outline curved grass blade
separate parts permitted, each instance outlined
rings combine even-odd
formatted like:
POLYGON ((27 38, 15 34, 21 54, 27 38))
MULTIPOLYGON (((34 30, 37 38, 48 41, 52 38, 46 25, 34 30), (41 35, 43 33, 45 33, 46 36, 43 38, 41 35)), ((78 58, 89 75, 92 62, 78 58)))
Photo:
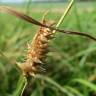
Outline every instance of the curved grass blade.
POLYGON ((76 79, 72 80, 72 82, 81 84, 86 87, 88 87, 92 90, 96 92, 96 84, 94 84, 86 80, 82 79, 76 79))
POLYGON ((85 96, 81 93, 76 89, 72 87, 68 86, 63 86, 73 93, 77 95, 75 96, 85 96))
POLYGON ((65 94, 67 94, 69 96, 76 96, 70 92, 65 88, 60 85, 56 82, 50 78, 42 75, 36 75, 35 78, 43 80, 49 83, 50 84, 51 84, 55 87, 59 89, 57 90, 59 90, 65 94))
POLYGON ((91 47, 93 48, 89 48, 80 52, 79 52, 75 55, 67 59, 67 61, 71 61, 87 53, 92 53, 90 52, 96 51, 96 47, 91 47))

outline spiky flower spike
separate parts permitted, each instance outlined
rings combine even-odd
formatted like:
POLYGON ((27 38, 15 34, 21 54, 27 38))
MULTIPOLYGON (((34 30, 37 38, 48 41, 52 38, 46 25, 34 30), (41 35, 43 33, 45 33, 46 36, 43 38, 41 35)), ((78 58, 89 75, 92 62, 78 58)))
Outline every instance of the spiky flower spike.
MULTIPOLYGON (((25 62, 23 63, 25 64, 18 64, 21 69, 25 75, 32 75, 33 76, 37 73, 42 71, 43 69, 41 66, 43 63, 46 57, 46 55, 48 52, 48 43, 50 39, 52 39, 54 31, 53 33, 53 30, 49 29, 50 28, 40 27, 39 31, 37 33, 33 39, 32 43, 30 44, 28 44, 28 49, 27 58, 25 62)), ((46 24, 48 23, 44 20, 43 19, 43 24, 46 25, 51 26, 53 25, 52 21, 51 24, 46 24)))

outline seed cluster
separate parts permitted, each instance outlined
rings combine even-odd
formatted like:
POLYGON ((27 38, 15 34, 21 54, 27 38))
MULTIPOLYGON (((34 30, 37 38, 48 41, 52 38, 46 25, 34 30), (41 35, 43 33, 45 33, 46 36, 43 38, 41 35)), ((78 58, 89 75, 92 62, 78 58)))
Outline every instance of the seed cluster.
MULTIPOLYGON (((34 76, 35 74, 40 72, 44 70, 45 69, 40 66, 44 63, 46 56, 46 55, 49 51, 48 50, 48 46, 49 40, 53 38, 53 32, 54 34, 53 30, 49 29, 50 28, 40 27, 39 31, 37 33, 34 37, 31 44, 28 44, 28 51, 26 61, 25 60, 24 64, 18 64, 19 66, 22 70, 25 75, 30 75, 34 76)), ((43 19, 43 24, 47 25, 45 24, 48 23, 44 20, 43 19)), ((47 24, 48 26, 52 26, 53 25, 52 21, 51 24, 47 24)))

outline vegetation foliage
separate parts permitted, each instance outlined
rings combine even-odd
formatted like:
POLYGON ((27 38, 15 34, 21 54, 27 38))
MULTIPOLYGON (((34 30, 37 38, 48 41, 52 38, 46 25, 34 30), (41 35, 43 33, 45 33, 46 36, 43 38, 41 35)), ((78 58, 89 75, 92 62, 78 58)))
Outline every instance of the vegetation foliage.
MULTIPOLYGON (((25 77, 21 76, 21 72, 20 71, 16 65, 16 62, 23 62, 24 60, 24 55, 26 55, 27 47, 27 43, 30 43, 35 34, 38 27, 13 17, 13 16, 2 14, 0 12, 0 66, 0 96, 18 96, 21 94, 24 96, 95 96, 96 94, 96 52, 96 42, 84 37, 77 36, 71 35, 70 36, 62 33, 56 32, 55 37, 50 43, 50 48, 51 52, 48 55, 46 60, 47 62, 44 66, 46 69, 46 73, 43 75, 38 75, 37 74, 35 78, 28 78, 28 82, 27 82, 25 77)), ((89 7, 86 7, 86 4, 80 4, 82 3, 76 5, 74 5, 65 19, 59 27, 59 28, 66 29, 74 30, 87 33, 95 37, 96 35, 96 24, 95 3, 88 3, 89 7)), ((45 10, 49 9, 49 13, 46 17, 47 20, 53 20, 57 23, 64 11, 64 6, 62 3, 61 5, 57 4, 56 5, 52 4, 46 6, 42 4, 39 4, 39 6, 32 6, 32 4, 28 3, 27 5, 23 5, 22 7, 17 8, 16 4, 15 7, 20 10, 26 12, 26 14, 31 16, 36 19, 40 21, 42 17, 45 10), (62 11, 58 11, 59 8, 62 11)))

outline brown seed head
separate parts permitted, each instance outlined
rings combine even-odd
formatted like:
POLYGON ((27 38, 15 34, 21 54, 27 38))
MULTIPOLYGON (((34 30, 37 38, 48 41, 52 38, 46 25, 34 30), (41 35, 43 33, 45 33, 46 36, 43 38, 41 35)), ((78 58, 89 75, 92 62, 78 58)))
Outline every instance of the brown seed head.
MULTIPOLYGON (((53 34, 53 30, 49 29, 50 28, 41 27, 40 28, 36 35, 35 35, 31 44, 28 44, 28 49, 27 58, 25 62, 23 63, 25 64, 18 64, 19 66, 22 70, 25 75, 33 75, 33 76, 37 73, 38 73, 44 69, 41 67, 41 65, 44 61, 46 57, 46 55, 48 52, 48 43, 51 38, 52 40, 53 34)), ((46 24, 46 22, 47 21, 43 20, 43 24, 46 24)), ((51 26, 54 24, 52 23, 50 24, 48 25, 51 26)))

